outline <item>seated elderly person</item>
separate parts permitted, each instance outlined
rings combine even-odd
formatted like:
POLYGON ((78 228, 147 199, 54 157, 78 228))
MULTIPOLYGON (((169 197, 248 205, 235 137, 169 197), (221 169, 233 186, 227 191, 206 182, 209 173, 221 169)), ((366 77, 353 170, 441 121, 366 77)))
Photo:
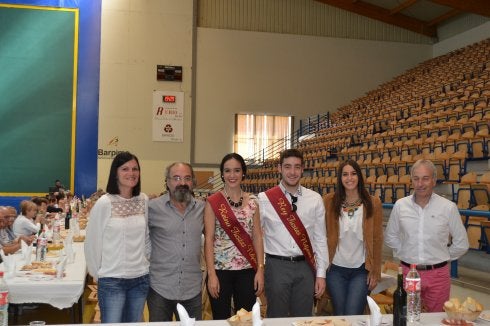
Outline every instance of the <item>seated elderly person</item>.
POLYGON ((6 206, 7 212, 8 212, 7 217, 7 225, 6 229, 5 229, 8 236, 9 241, 12 242, 17 241, 17 237, 24 241, 29 245, 34 241, 36 240, 36 235, 27 236, 23 235, 17 236, 13 230, 13 225, 17 217, 17 211, 14 207, 10 206, 6 206))
POLYGON ((13 226, 13 230, 16 236, 25 235, 30 236, 39 232, 42 223, 44 223, 44 218, 41 214, 37 215, 38 209, 37 205, 33 201, 25 200, 20 203, 21 213, 15 220, 13 226))
POLYGON ((35 238, 35 235, 31 236, 22 235, 11 239, 7 231, 8 226, 10 218, 11 218, 10 214, 10 210, 6 207, 0 206, 0 249, 4 249, 3 250, 5 254, 11 254, 17 252, 21 247, 21 240, 24 240, 29 246, 35 238))
POLYGON ((52 213, 48 212, 48 208, 49 202, 47 198, 43 197, 34 197, 30 200, 33 202, 37 205, 37 214, 39 214, 43 216, 45 218, 49 218, 54 217, 55 213, 52 213))
POLYGON ((5 232, 8 238, 9 243, 10 242, 14 241, 17 237, 14 232, 13 229, 13 224, 17 216, 17 211, 14 207, 10 206, 6 206, 7 213, 6 218, 6 224, 5 232))
POLYGON ((47 212, 50 213, 59 213, 63 212, 63 208, 59 206, 59 200, 65 197, 63 196, 65 195, 60 194, 56 196, 51 194, 48 200, 47 212))

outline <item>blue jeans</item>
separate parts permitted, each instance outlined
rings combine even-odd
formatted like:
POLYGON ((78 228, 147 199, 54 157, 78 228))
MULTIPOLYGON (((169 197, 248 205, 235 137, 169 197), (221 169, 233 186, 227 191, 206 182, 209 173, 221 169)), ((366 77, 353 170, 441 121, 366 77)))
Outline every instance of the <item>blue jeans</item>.
POLYGON ((367 280, 368 272, 363 264, 358 268, 348 268, 342 267, 332 264, 326 274, 326 282, 332 301, 335 315, 339 316, 348 315, 363 315, 367 302, 368 289, 367 280))
POLYGON ((142 315, 149 288, 149 274, 140 277, 129 279, 107 277, 98 279, 98 297, 102 323, 113 323, 138 322, 142 322, 142 315))

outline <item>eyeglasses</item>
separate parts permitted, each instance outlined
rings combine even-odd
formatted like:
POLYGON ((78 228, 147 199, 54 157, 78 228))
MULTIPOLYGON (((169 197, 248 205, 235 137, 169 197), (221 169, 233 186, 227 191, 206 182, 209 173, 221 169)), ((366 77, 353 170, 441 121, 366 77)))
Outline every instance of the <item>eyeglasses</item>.
POLYGON ((191 182, 193 180, 191 176, 187 176, 183 177, 179 176, 172 176, 174 177, 170 177, 170 179, 176 182, 179 182, 183 180, 185 182, 191 182))
POLYGON ((294 195, 290 194, 291 198, 292 212, 296 212, 297 209, 297 205, 296 204, 298 200, 298 197, 296 196, 292 196, 294 195))

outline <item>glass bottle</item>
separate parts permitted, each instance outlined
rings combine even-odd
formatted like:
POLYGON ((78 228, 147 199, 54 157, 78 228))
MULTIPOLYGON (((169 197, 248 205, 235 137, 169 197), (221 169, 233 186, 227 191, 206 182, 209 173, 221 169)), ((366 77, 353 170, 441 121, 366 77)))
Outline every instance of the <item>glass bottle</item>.
POLYGON ((399 267, 398 270, 397 283, 397 287, 393 295, 393 326, 406 326, 407 301, 407 293, 404 288, 403 283, 403 278, 402 267, 399 267))

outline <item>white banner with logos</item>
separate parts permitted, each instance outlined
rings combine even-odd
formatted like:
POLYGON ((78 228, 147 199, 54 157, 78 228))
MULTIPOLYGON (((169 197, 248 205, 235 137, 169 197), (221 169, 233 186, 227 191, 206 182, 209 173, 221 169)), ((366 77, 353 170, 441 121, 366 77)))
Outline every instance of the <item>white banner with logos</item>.
POLYGON ((152 140, 155 141, 178 142, 183 142, 183 129, 184 107, 184 92, 166 91, 156 91, 153 92, 153 121, 152 140))

